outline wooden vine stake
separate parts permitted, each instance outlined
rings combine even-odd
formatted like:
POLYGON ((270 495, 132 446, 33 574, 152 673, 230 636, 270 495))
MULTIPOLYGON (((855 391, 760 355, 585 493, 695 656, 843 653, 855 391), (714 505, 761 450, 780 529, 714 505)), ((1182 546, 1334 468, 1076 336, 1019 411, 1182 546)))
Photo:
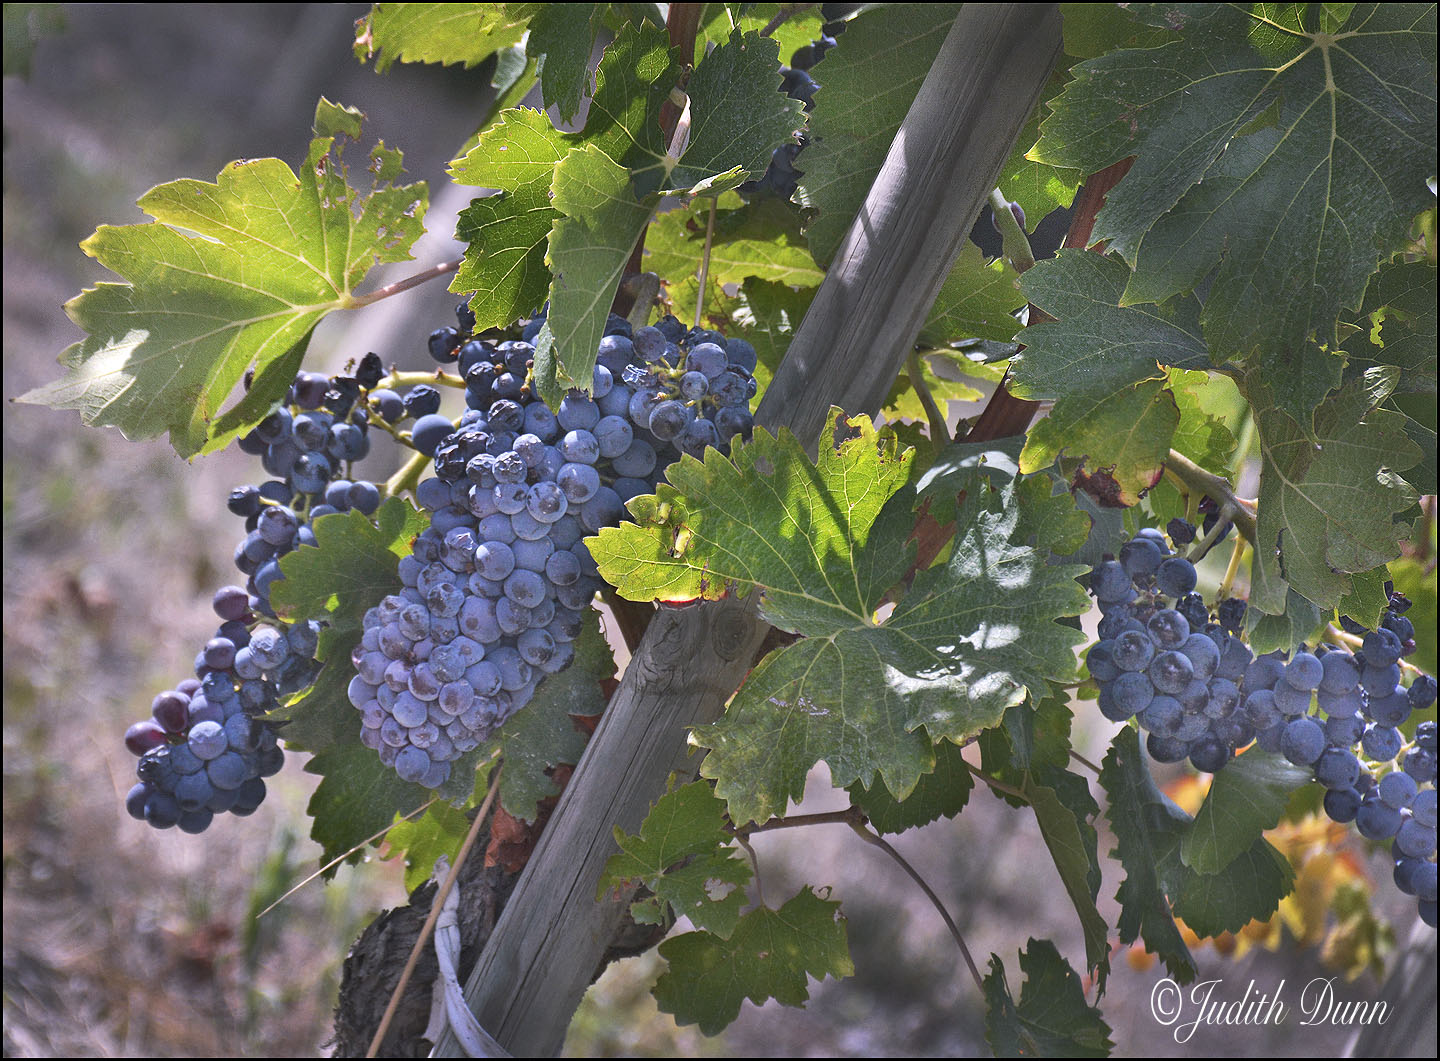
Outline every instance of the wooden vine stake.
MULTIPOLYGON (((757 412, 757 423, 772 432, 787 426, 813 451, 830 406, 870 415, 877 411, 1042 89, 1061 47, 1058 5, 995 4, 963 6, 891 147, 889 154, 757 412)), ((467 983, 466 997, 482 1026, 515 1056, 551 1056, 560 1050, 572 1016, 630 902, 627 894, 595 898, 603 866, 614 850, 613 827, 635 833, 674 770, 693 778, 698 764, 687 746, 688 729, 715 720, 752 665, 767 628, 748 601, 731 598, 657 612, 467 983)), ((447 1034, 435 1056, 459 1056, 458 1045, 447 1034)))

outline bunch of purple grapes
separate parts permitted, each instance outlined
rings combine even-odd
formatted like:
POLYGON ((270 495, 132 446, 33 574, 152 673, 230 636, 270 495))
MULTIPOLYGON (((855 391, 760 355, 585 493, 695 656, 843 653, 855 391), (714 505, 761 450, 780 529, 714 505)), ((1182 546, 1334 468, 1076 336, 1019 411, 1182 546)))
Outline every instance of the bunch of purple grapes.
MULTIPOLYGON (((1250 742, 1308 769, 1327 790, 1324 806, 1333 821, 1352 822, 1369 840, 1391 840, 1397 886, 1418 898, 1423 920, 1436 925, 1436 757, 1434 721, 1421 723, 1409 742, 1398 727, 1436 702, 1436 679, 1420 673, 1408 688, 1402 684, 1401 657, 1415 649, 1413 624, 1402 615, 1410 602, 1395 593, 1379 630, 1369 631, 1346 619, 1346 631, 1362 640, 1360 652, 1323 644, 1288 655, 1277 651, 1256 657, 1240 637, 1247 605, 1238 599, 1220 600, 1213 615, 1197 592, 1194 564, 1173 552, 1164 535, 1147 528, 1092 570, 1091 583, 1102 613, 1098 641, 1087 654, 1087 665, 1098 686, 1100 711, 1116 722, 1134 718, 1147 733, 1147 751, 1160 763, 1188 759, 1195 769, 1214 773, 1250 742)), ((1194 528, 1178 520, 1171 528, 1173 542, 1193 541, 1194 528)))
POLYGON ((221 624, 194 660, 194 676, 155 697, 149 718, 128 728, 125 746, 138 757, 137 782, 127 795, 128 812, 158 828, 177 826, 189 833, 203 832, 218 813, 251 814, 265 797, 264 779, 279 771, 285 760, 273 727, 262 720, 284 697, 311 685, 320 665, 314 658, 320 628, 314 622, 286 623, 276 619, 269 598, 271 586, 283 577, 278 560, 303 544, 315 545, 312 522, 325 514, 353 509, 372 514, 381 502, 377 485, 351 475, 352 466, 369 452, 369 411, 359 398, 383 376, 378 355, 368 354, 354 376, 299 373, 281 403, 239 444, 243 451, 260 457, 263 468, 275 478, 234 489, 227 502, 231 512, 244 519, 246 534, 235 548, 234 562, 248 583, 219 589, 212 602, 221 624))
POLYGON ((584 612, 602 583, 582 538, 619 521, 629 498, 651 492, 671 461, 750 434, 755 352, 749 343, 667 319, 634 330, 623 317, 609 318, 587 394, 573 389, 553 412, 532 390, 533 344, 544 319, 529 322, 518 338, 499 341, 472 336, 473 319, 462 305, 457 328, 443 328, 431 335, 430 352, 439 363, 459 365, 469 407, 456 424, 434 410, 417 418, 409 437, 417 450, 434 458, 435 477, 420 482, 416 497, 432 519, 398 569, 404 589, 367 611, 348 696, 362 717, 361 739, 404 779, 432 788, 445 784, 453 762, 489 738, 504 721, 530 701, 542 679, 571 663, 584 612))
POLYGON ((319 666, 313 658, 320 628, 314 623, 278 624, 257 623, 245 589, 230 585, 216 592, 213 605, 223 622, 196 659, 195 676, 156 696, 149 719, 131 726, 124 737, 127 748, 139 757, 136 783, 127 794, 126 807, 131 815, 160 829, 176 826, 188 833, 204 832, 216 814, 228 812, 244 816, 254 812, 266 796, 265 778, 279 772, 285 760, 274 729, 259 718, 275 706, 281 696, 310 685, 319 666))

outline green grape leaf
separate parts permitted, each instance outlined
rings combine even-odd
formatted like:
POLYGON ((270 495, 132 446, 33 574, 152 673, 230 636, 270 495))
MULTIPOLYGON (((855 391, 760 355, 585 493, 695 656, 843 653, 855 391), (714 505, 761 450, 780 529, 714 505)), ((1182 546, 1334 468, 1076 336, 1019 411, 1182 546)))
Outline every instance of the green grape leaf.
POLYGON ((1018 461, 1023 439, 1019 435, 981 443, 950 443, 920 478, 916 486, 919 500, 930 503, 930 515, 942 525, 957 519, 957 505, 978 474, 985 476, 997 485, 1015 479, 1019 474, 1018 461))
POLYGON ((1295 873, 1282 854, 1262 838, 1232 860, 1221 873, 1182 875, 1179 870, 1180 858, 1176 844, 1169 845, 1165 858, 1171 867, 1169 879, 1175 882, 1169 889, 1174 913, 1202 938, 1217 936, 1224 932, 1237 932, 1252 920, 1266 920, 1273 915, 1281 899, 1294 889, 1295 873))
POLYGON ((552 201, 562 216, 555 220, 545 261, 552 274, 545 339, 536 345, 535 378, 541 397, 555 409, 572 386, 588 390, 611 301, 633 248, 651 216, 653 206, 639 203, 630 188, 629 173, 592 144, 570 151, 555 168, 552 201))
POLYGON ((1148 949, 1159 954, 1178 981, 1193 977, 1193 964, 1165 910, 1166 895, 1173 913, 1203 938, 1238 930, 1253 919, 1267 919, 1293 887, 1294 873, 1285 858, 1260 836, 1216 873, 1205 873, 1185 864, 1180 852, 1195 823, 1154 787, 1134 730, 1127 727, 1117 735, 1102 767, 1101 782, 1110 799, 1109 819, 1119 842, 1116 850, 1127 873, 1117 897, 1123 906, 1119 929, 1122 941, 1129 942, 1142 935, 1148 949))
POLYGON ((319 620, 324 622, 317 656, 324 664, 316 681, 300 695, 270 713, 267 720, 287 723, 281 733, 288 745, 318 752, 343 735, 357 739, 356 714, 344 691, 354 674, 349 652, 361 641, 363 613, 387 595, 401 590, 397 567, 399 558, 409 553, 414 538, 427 526, 428 518, 402 499, 390 498, 377 511, 374 524, 357 510, 323 516, 312 523, 316 546, 302 545, 279 560, 283 577, 271 586, 271 601, 278 614, 289 620, 319 620))
POLYGON ((581 98, 590 89, 589 62, 606 4, 536 4, 539 9, 531 24, 526 53, 537 59, 543 100, 547 108, 554 106, 562 122, 570 122, 577 113, 581 98))
POLYGON ((1027 298, 1056 320, 1028 326, 1021 335, 1026 349, 1012 361, 1012 391, 1019 396, 1035 399, 1111 394, 1139 382, 1161 376, 1161 365, 1189 368, 1206 368, 1210 363, 1197 321, 1198 305, 1192 298, 1182 298, 1164 306, 1142 305, 1121 307, 1119 300, 1129 273, 1123 262, 1091 252, 1069 250, 1028 270, 1020 283, 1027 298))
POLYGON ((1262 461, 1250 603, 1264 612, 1279 613, 1286 605, 1286 584, 1328 611, 1351 589, 1350 573, 1367 571, 1396 558, 1405 532, 1393 519, 1414 503, 1415 493, 1398 474, 1417 463, 1420 450, 1406 437, 1403 415, 1380 407, 1395 385, 1397 368, 1371 368, 1315 409, 1313 436, 1276 406, 1271 382, 1258 372, 1247 375, 1241 385, 1254 411, 1262 461))
POLYGON ((1067 771, 1053 771, 1040 780, 1033 774, 1027 774, 1023 790, 1033 812, 1052 860, 1080 920, 1085 942, 1087 968, 1095 973, 1099 992, 1103 993, 1109 972, 1108 924, 1098 910, 1096 900, 1101 882, 1097 836, 1093 821, 1100 811, 1084 779, 1067 771))
POLYGON ((1268 754, 1254 747, 1236 758, 1215 775, 1203 804, 1181 845, 1183 863, 1201 874, 1219 873, 1233 860, 1251 847, 1264 832, 1278 824, 1294 791, 1311 780, 1311 771, 1293 765, 1281 756, 1268 754))
POLYGON ((1243 400, 1228 377, 1171 368, 1168 373, 1170 389, 1179 413, 1179 421, 1170 443, 1171 447, 1214 474, 1228 476, 1231 460, 1237 443, 1226 424, 1226 419, 1212 411, 1215 405, 1230 398, 1229 415, 1237 418, 1244 408, 1243 400))
POLYGON ((779 56, 787 66, 794 52, 820 36, 825 19, 818 7, 803 8, 792 4, 759 3, 706 4, 696 43, 695 62, 702 60, 710 45, 718 46, 726 42, 735 29, 759 34, 763 29, 772 28, 769 37, 779 45, 779 56), (783 10, 787 17, 777 26, 771 27, 772 22, 783 10))
MULTIPOLYGON (((312 757, 305 765, 305 772, 322 776, 306 807, 312 820, 311 837, 322 846, 322 866, 351 851, 345 861, 359 860, 369 840, 392 823, 397 812, 407 815, 437 796, 418 784, 403 781, 394 770, 383 765, 375 752, 359 743, 357 721, 352 707, 347 727, 352 735, 349 740, 334 740, 312 757)), ((333 876, 339 864, 326 870, 326 876, 333 876)))
POLYGON ((375 3, 368 14, 357 22, 354 54, 361 62, 373 60, 376 72, 386 72, 394 62, 436 63, 445 65, 462 64, 467 68, 475 66, 496 52, 520 43, 525 33, 527 19, 515 17, 505 9, 514 5, 457 3, 375 3))
POLYGON ((596 90, 591 102, 582 136, 573 141, 595 147, 618 165, 647 177, 643 192, 655 191, 663 174, 667 148, 660 125, 660 111, 672 87, 676 85, 682 68, 671 55, 666 30, 647 24, 626 23, 606 50, 596 71, 596 90))
POLYGON ((1063 456, 1067 474, 1102 480, 1107 503, 1129 506, 1137 503, 1141 495, 1159 481, 1180 418, 1177 402, 1163 379, 1152 379, 1104 396, 1092 392, 1058 399, 1049 414, 1030 429, 1020 460, 1021 472, 1028 474, 1047 467, 1063 456))
POLYGON ((959 10, 956 4, 888 5, 864 11, 849 21, 835 48, 828 51, 816 77, 823 85, 816 94, 797 200, 819 212, 806 231, 816 260, 827 264, 860 208, 889 151, 891 144, 959 10))
POLYGON ((1312 642, 1328 616, 1316 605, 1287 585, 1283 610, 1274 614, 1263 612, 1257 607, 1248 608, 1246 615, 1246 635, 1253 651, 1259 654, 1277 650, 1291 652, 1304 642, 1312 642))
POLYGON ((667 174, 670 188, 687 189, 736 167, 757 176, 765 172, 774 149, 792 139, 805 122, 802 102, 780 93, 779 53, 776 41, 736 29, 727 41, 713 50, 698 64, 684 89, 690 100, 691 123, 688 140, 676 166, 667 174))
POLYGON ((1341 598, 1336 610, 1341 614, 1348 616, 1369 629, 1378 629, 1390 602, 1386 584, 1390 577, 1388 566, 1382 566, 1367 572, 1352 574, 1351 578, 1352 586, 1351 591, 1341 598))
POLYGON ((1025 979, 1017 1002, 1008 984, 1003 961, 992 953, 984 985, 986 1005, 985 1037, 996 1057, 1106 1057, 1111 1052, 1110 1028, 1102 1018, 1098 1008, 1088 1005, 1081 980, 1050 941, 1031 938, 1019 956, 1020 970, 1025 979))
POLYGON ((1126 303, 1157 303, 1193 288, 1218 265, 1202 317, 1206 339, 1219 360, 1246 358, 1256 351, 1299 351, 1311 336, 1334 348, 1336 307, 1359 307, 1368 280, 1382 258, 1403 246, 1412 217, 1435 202, 1425 182, 1436 172, 1435 17, 1433 6, 1356 5, 1338 31, 1325 29, 1322 6, 1131 5, 1141 19, 1178 30, 1180 39, 1157 49, 1115 51, 1075 67, 1075 78, 1053 105, 1032 157, 1091 173, 1131 155, 1137 160, 1097 218, 1093 239, 1106 240, 1136 268, 1122 300, 1126 303))
POLYGON ((687 916, 695 926, 723 940, 732 937, 746 902, 744 889, 753 875, 748 860, 736 857, 727 831, 724 805, 705 782, 695 782, 670 791, 652 806, 637 835, 628 835, 617 826, 613 832, 621 851, 610 858, 602 872, 598 897, 629 882, 640 882, 654 894, 631 905, 632 917, 640 924, 666 924, 666 905, 678 916, 687 916))
POLYGON ((1127 8, 1133 5, 1082 3, 1061 4, 1065 54, 1081 59, 1089 59, 1123 48, 1154 48, 1173 41, 1177 35, 1165 27, 1136 22, 1127 8))
MULTIPOLYGON (((1051 166, 1028 159, 1025 154, 1036 143, 1044 107, 1038 104, 1021 131, 1013 149, 1002 167, 997 186, 1008 200, 1017 203, 1026 216, 1026 227, 1032 232, 1041 220, 1055 209, 1070 206, 1084 176, 1081 171, 1051 166)), ((1045 96, 1053 96, 1064 83, 1066 76, 1056 71, 1045 91, 1045 96)))
POLYGON ((1436 266, 1421 261, 1393 263, 1382 267, 1367 291, 1362 313, 1367 324, 1344 347, 1351 362, 1362 368, 1372 365, 1391 365, 1401 370, 1395 392, 1427 395, 1433 399, 1437 393, 1437 333, 1435 309, 1437 298, 1436 266))
MULTIPOLYGON (((1434 571, 1425 563, 1413 557, 1405 557, 1389 565, 1390 575, 1396 590, 1411 600, 1412 604, 1406 615, 1419 630, 1435 630, 1440 622, 1437 606, 1437 583, 1434 571)), ((1427 673, 1434 675, 1440 668, 1440 652, 1435 641, 1417 637, 1417 649, 1410 661, 1427 673)))
POLYGON ((821 979, 827 976, 841 978, 854 974, 838 902, 818 897, 807 885, 777 911, 762 906, 745 914, 727 940, 708 932, 693 932, 670 938, 660 945, 659 953, 670 965, 655 984, 654 995, 661 1011, 672 1014, 679 1024, 698 1024, 704 1034, 715 1035, 736 1018, 746 997, 758 1005, 772 998, 784 1005, 800 1006, 809 998, 806 975, 821 979))
POLYGON ((793 288, 781 282, 752 279, 745 280, 741 288, 738 305, 731 315, 739 336, 744 338, 756 348, 758 359, 756 378, 762 390, 775 373, 816 292, 813 288, 793 288))
POLYGON ((973 777, 963 758, 962 748, 948 741, 940 741, 934 747, 935 769, 922 775, 915 787, 903 801, 897 801, 881 779, 868 789, 858 782, 852 783, 847 789, 853 805, 863 810, 873 828, 882 833, 898 833, 943 818, 951 818, 963 811, 974 785, 973 777))
MULTIPOLYGON (((881 409, 888 421, 907 420, 920 423, 927 423, 927 412, 910 375, 910 365, 908 359, 903 364, 881 409)), ((935 400, 942 413, 946 413, 948 401, 969 402, 981 400, 986 394, 973 386, 970 381, 939 376, 935 371, 932 362, 932 355, 917 355, 920 366, 923 384, 935 400)), ((942 359, 948 364, 955 363, 950 359, 942 359)))
POLYGON ((1020 325, 1013 314, 1026 305, 1026 298, 1019 290, 1017 273, 1002 259, 987 263, 978 246, 967 241, 941 288, 917 339, 922 344, 941 348, 956 339, 971 338, 1007 341, 1015 335, 1020 325))
POLYGON ((506 765, 501 778, 499 800, 512 816, 530 822, 537 820, 540 801, 559 792, 551 777, 556 765, 577 764, 588 739, 576 726, 573 718, 599 715, 607 702, 600 683, 615 674, 614 657, 600 630, 599 613, 587 608, 579 637, 574 641, 575 659, 564 671, 544 677, 530 702, 507 720, 486 748, 498 750, 506 765))
POLYGON ((696 732, 697 743, 712 749, 703 766, 738 824, 782 812, 788 799, 799 797, 809 767, 824 758, 838 787, 880 775, 891 793, 902 800, 933 766, 931 740, 963 741, 997 721, 1007 707, 1073 673, 1072 647, 1083 635, 1053 620, 1085 610, 1086 595, 1073 580, 1080 568, 1049 563, 1052 542, 1074 530, 1070 499, 1049 497, 1049 480, 991 485, 978 476, 967 486, 950 562, 920 573, 888 619, 877 622, 874 614, 910 563, 913 495, 901 492, 913 453, 900 451, 891 431, 877 431, 866 417, 845 420, 833 409, 820 455, 813 464, 788 431, 776 438, 760 430, 728 460, 717 453, 673 464, 657 495, 633 499, 629 509, 638 523, 604 530, 587 542, 603 576, 626 598, 678 600, 762 588, 761 615, 775 627, 805 635, 803 640, 773 652, 754 669, 720 722, 696 732))
POLYGON ((451 165, 451 177, 459 184, 503 188, 502 193, 475 200, 458 215, 456 238, 469 243, 459 269, 450 290, 473 293, 470 303, 478 329, 504 326, 539 309, 546 297, 551 279, 545 256, 552 225, 561 216, 551 203, 551 186, 559 163, 570 147, 542 112, 521 109, 504 112, 499 124, 484 132, 475 148, 451 165))
POLYGON ((424 185, 394 185, 401 154, 378 145, 370 154, 374 188, 366 195, 348 183, 342 140, 359 136, 361 114, 322 99, 317 107, 314 139, 298 175, 278 159, 240 160, 222 169, 214 184, 187 179, 156 186, 137 204, 158 223, 100 227, 81 248, 126 282, 103 282, 67 302, 66 312, 89 336, 61 354, 62 378, 20 396, 21 401, 79 410, 85 424, 117 427, 129 438, 151 438, 168 430, 172 446, 184 457, 217 450, 261 419, 293 379, 269 370, 277 360, 292 366, 312 329, 330 310, 356 306, 355 289, 375 264, 408 260, 429 199, 424 185), (253 365, 257 371, 248 396, 226 413, 220 408, 253 365))
POLYGON ((1436 421, 1437 395, 1436 268, 1425 261, 1384 265, 1369 287, 1362 310, 1362 327, 1346 342, 1347 380, 1371 367, 1390 365, 1400 370, 1391 402, 1406 416, 1405 432, 1422 451, 1422 461, 1405 477, 1423 493, 1437 492, 1436 421))
MULTIPOLYGON (((995 776, 1021 784, 1026 774, 1031 773, 1046 777, 1067 767, 1070 763, 1072 714, 1066 702, 1058 696, 1047 696, 1036 705, 1028 702, 1008 708, 998 726, 984 732, 980 739, 983 766, 995 776)), ((1023 805, 1007 798, 1014 805, 1023 805)))
POLYGON ((433 804, 422 815, 408 819, 397 813, 395 823, 385 835, 383 858, 388 861, 397 858, 404 859, 404 885, 408 894, 432 877, 436 859, 443 855, 453 862, 472 825, 470 812, 482 802, 488 788, 490 770, 476 771, 474 788, 469 798, 459 806, 442 800, 433 804))
POLYGON ((999 725, 980 734, 983 769, 993 778, 1019 791, 1021 797, 1001 796, 1014 806, 1030 806, 1064 887, 1080 919, 1086 947, 1087 969, 1096 973, 1101 993, 1109 973, 1108 925, 1095 904, 1101 881, 1097 835, 1092 821, 1100 812, 1085 780, 1065 770, 1070 761, 1070 731, 1072 716, 1067 703, 1060 697, 1046 697, 1035 708, 1028 702, 1007 709, 999 725))
MULTIPOLYGON (((793 209, 770 198, 743 205, 737 196, 724 196, 719 202, 710 253, 709 282, 715 285, 738 284, 751 277, 798 287, 816 287, 825 276, 810 256, 793 209)), ((696 274, 704 253, 709 201, 701 200, 687 208, 678 208, 657 215, 646 232, 644 268, 671 282, 696 274)))
POLYGON ((1147 951, 1158 956, 1171 976, 1183 985, 1193 980, 1198 970, 1171 913, 1161 866, 1166 830, 1184 827, 1184 814, 1155 788, 1134 729, 1127 727, 1118 732, 1102 764, 1100 782, 1108 798, 1107 816, 1117 843, 1112 855, 1119 858, 1125 874, 1116 897, 1122 908, 1118 926, 1120 942, 1127 944, 1142 940, 1147 951))

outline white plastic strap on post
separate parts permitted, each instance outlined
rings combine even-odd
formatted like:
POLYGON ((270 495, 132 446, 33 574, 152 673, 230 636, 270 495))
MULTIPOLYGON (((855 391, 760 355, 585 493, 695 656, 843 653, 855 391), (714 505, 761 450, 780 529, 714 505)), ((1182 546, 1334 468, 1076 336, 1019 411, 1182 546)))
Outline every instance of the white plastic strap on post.
MULTIPOLYGON (((439 966, 439 975, 435 983, 430 1020, 423 1036, 434 1044, 440 1042, 447 1025, 469 1058, 508 1058, 512 1057, 479 1023, 467 1005, 457 972, 461 947, 458 906, 460 888, 457 883, 446 898, 434 929, 434 943, 439 966)), ((448 874, 448 860, 442 855, 436 862, 434 878, 438 883, 448 874)))

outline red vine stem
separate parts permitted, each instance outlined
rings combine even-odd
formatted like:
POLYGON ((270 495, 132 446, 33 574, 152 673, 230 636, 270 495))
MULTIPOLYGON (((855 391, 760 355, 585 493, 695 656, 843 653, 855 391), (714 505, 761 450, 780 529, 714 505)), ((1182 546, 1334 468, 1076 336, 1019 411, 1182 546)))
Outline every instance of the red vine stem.
POLYGON ((352 296, 345 307, 352 309, 360 308, 415 287, 446 274, 457 270, 462 263, 458 260, 438 263, 418 273, 387 285, 365 295, 352 296))
MULTIPOLYGON (((678 49, 685 68, 677 85, 682 90, 688 79, 704 4, 696 3, 678 3, 670 5, 666 25, 671 47, 678 49)), ((663 142, 669 145, 681 113, 681 108, 667 99, 662 105, 659 118, 663 142)), ((621 276, 641 273, 648 223, 642 230, 621 276)), ((612 305, 612 312, 628 316, 632 297, 622 280, 612 305)))
MULTIPOLYGON (((1089 247, 1096 217, 1108 194, 1128 171, 1134 159, 1126 159, 1092 175, 1084 184, 1075 199, 1071 223, 1062 247, 1069 249, 1085 249, 1089 247)), ((966 442, 987 441, 1024 433, 1040 403, 1011 395, 1002 381, 965 437, 966 442)), ((1051 319, 1031 304, 1028 319, 1031 324, 1051 319)))

